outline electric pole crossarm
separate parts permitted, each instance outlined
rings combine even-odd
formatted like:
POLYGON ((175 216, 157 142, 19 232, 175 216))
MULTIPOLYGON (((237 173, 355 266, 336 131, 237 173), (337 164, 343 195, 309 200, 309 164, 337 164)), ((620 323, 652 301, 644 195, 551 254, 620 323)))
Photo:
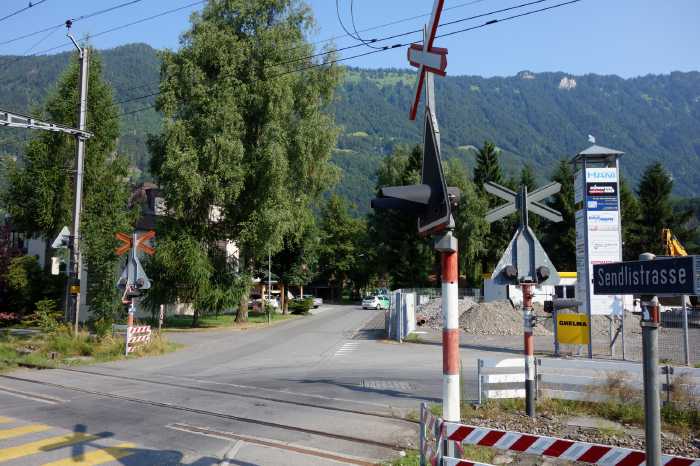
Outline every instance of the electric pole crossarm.
POLYGON ((0 126, 12 127, 16 128, 35 129, 57 132, 61 132, 72 135, 88 139, 92 137, 92 133, 69 127, 37 119, 31 116, 7 111, 0 108, 0 126))

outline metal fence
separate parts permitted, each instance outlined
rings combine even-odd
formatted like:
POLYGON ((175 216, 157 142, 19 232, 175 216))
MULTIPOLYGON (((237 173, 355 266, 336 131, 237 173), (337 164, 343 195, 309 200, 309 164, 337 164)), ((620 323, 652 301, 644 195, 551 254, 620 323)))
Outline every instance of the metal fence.
MULTIPOLYGON (((615 316, 594 315, 591 320, 591 343, 592 357, 597 358, 630 361, 642 361, 642 345, 639 306, 621 315, 615 316)), ((659 331, 659 356, 662 362, 671 364, 690 365, 700 364, 700 309, 688 307, 672 308, 661 312, 661 327, 659 331)), ((536 327, 540 326, 544 327, 552 334, 535 336, 535 350, 537 354, 560 356, 588 357, 588 347, 576 345, 556 345, 555 320, 551 314, 544 313, 541 307, 536 307, 536 327)), ((400 302, 401 296, 411 294, 415 296, 415 309, 411 317, 423 314, 419 311, 441 296, 441 290, 437 288, 413 288, 392 291, 392 309, 388 314, 387 321, 388 337, 399 340, 399 332, 390 330, 390 321, 396 328, 407 329, 405 320, 406 314, 397 313, 396 304, 400 302)), ((481 335, 465 333, 461 338, 462 346, 505 351, 522 351, 522 340, 511 335, 481 335)), ((482 297, 479 289, 465 289, 459 289, 460 311, 463 307, 462 300, 466 298, 479 302, 482 297)), ((401 339, 405 338, 409 332, 401 333, 401 339)))

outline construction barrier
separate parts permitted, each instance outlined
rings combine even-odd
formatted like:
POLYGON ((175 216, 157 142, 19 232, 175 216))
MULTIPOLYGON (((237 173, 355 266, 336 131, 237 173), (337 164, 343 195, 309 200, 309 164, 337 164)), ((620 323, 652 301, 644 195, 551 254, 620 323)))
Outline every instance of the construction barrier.
POLYGON ((148 344, 150 341, 152 332, 150 326, 138 326, 116 325, 116 324, 112 326, 113 335, 118 334, 124 334, 125 342, 125 356, 134 351, 135 351, 137 346, 148 344))
MULTIPOLYGON (((488 447, 539 456, 543 456, 604 466, 640 466, 645 463, 646 455, 643 451, 550 437, 492 429, 455 423, 445 422, 444 427, 447 441, 455 441, 464 444, 488 447)), ((662 466, 700 466, 700 459, 693 459, 666 455, 662 455, 662 466)))

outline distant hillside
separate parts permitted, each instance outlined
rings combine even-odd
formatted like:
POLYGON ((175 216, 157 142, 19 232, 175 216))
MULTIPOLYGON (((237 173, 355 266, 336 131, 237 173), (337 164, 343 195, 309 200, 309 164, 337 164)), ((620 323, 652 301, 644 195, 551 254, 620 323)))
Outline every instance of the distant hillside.
MULTIPOLYGON (((503 160, 507 173, 517 173, 525 162, 531 163, 542 178, 546 178, 557 160, 570 157, 587 146, 587 134, 594 134, 599 144, 627 152, 622 161, 623 172, 634 181, 651 161, 662 160, 674 177, 676 194, 684 196, 700 196, 700 72, 694 72, 626 79, 595 75, 573 76, 562 73, 539 73, 521 72, 517 76, 489 78, 458 76, 437 79, 437 105, 444 152, 447 157, 461 157, 472 165, 474 157, 473 147, 482 145, 485 139, 494 140, 503 151, 503 160)), ((331 109, 343 130, 333 159, 345 175, 336 190, 356 203, 359 211, 366 211, 374 189, 375 171, 381 159, 398 143, 415 144, 421 140, 421 125, 408 121, 407 114, 415 79, 413 72, 394 70, 363 70, 350 68, 331 109)), ((54 56, 24 58, 3 69, 0 90, 0 108, 31 112, 40 104, 68 60, 68 53, 54 56)), ((116 100, 122 101, 154 92, 160 71, 157 52, 147 45, 133 44, 101 52, 107 80, 115 86, 116 100)), ((144 169, 147 165, 146 136, 159 130, 159 117, 152 109, 124 117, 120 149, 131 157, 137 167, 144 169)), ((19 155, 26 132, 4 130, 0 134, 0 152, 19 155)), ((152 97, 122 104, 123 111, 128 112, 150 105, 152 97)), ((14 57, 0 57, 0 62, 6 62, 14 57)))

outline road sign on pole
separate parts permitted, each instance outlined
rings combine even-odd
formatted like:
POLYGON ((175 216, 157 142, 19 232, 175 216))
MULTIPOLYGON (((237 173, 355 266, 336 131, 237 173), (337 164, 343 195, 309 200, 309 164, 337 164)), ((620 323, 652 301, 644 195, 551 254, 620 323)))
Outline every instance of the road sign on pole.
MULTIPOLYGON (((433 6, 431 17, 429 22, 424 29, 424 39, 422 45, 418 44, 412 44, 407 51, 407 57, 412 66, 417 67, 418 71, 415 96, 410 110, 409 117, 411 120, 415 120, 420 99, 427 73, 434 73, 444 76, 446 72, 447 61, 446 57, 447 53, 447 49, 439 48, 434 48, 433 44, 436 34, 444 4, 444 0, 435 0, 433 6)), ((428 103, 425 104, 430 107, 428 103)))
MULTIPOLYGON (((403 210, 418 217, 418 232, 423 235, 440 233, 435 243, 435 249, 440 252, 442 265, 443 341, 443 397, 442 401, 443 419, 450 421, 458 421, 460 416, 459 345, 458 312, 458 269, 457 240, 452 233, 455 224, 450 211, 459 199, 459 189, 446 187, 442 166, 440 148, 440 135, 435 110, 433 73, 445 76, 447 49, 434 49, 433 45, 445 0, 435 0, 430 21, 425 27, 423 45, 412 44, 407 51, 409 62, 419 68, 415 96, 408 118, 415 120, 421 93, 425 90, 424 150, 422 163, 421 184, 409 186, 397 186, 381 188, 379 198, 372 200, 372 208, 403 210)), ((453 445, 448 441, 447 450, 451 451, 453 445)))
POLYGON ((684 257, 658 258, 652 261, 631 261, 593 265, 593 289, 595 295, 618 295, 631 294, 665 296, 692 295, 700 295, 700 256, 682 256, 684 257))

